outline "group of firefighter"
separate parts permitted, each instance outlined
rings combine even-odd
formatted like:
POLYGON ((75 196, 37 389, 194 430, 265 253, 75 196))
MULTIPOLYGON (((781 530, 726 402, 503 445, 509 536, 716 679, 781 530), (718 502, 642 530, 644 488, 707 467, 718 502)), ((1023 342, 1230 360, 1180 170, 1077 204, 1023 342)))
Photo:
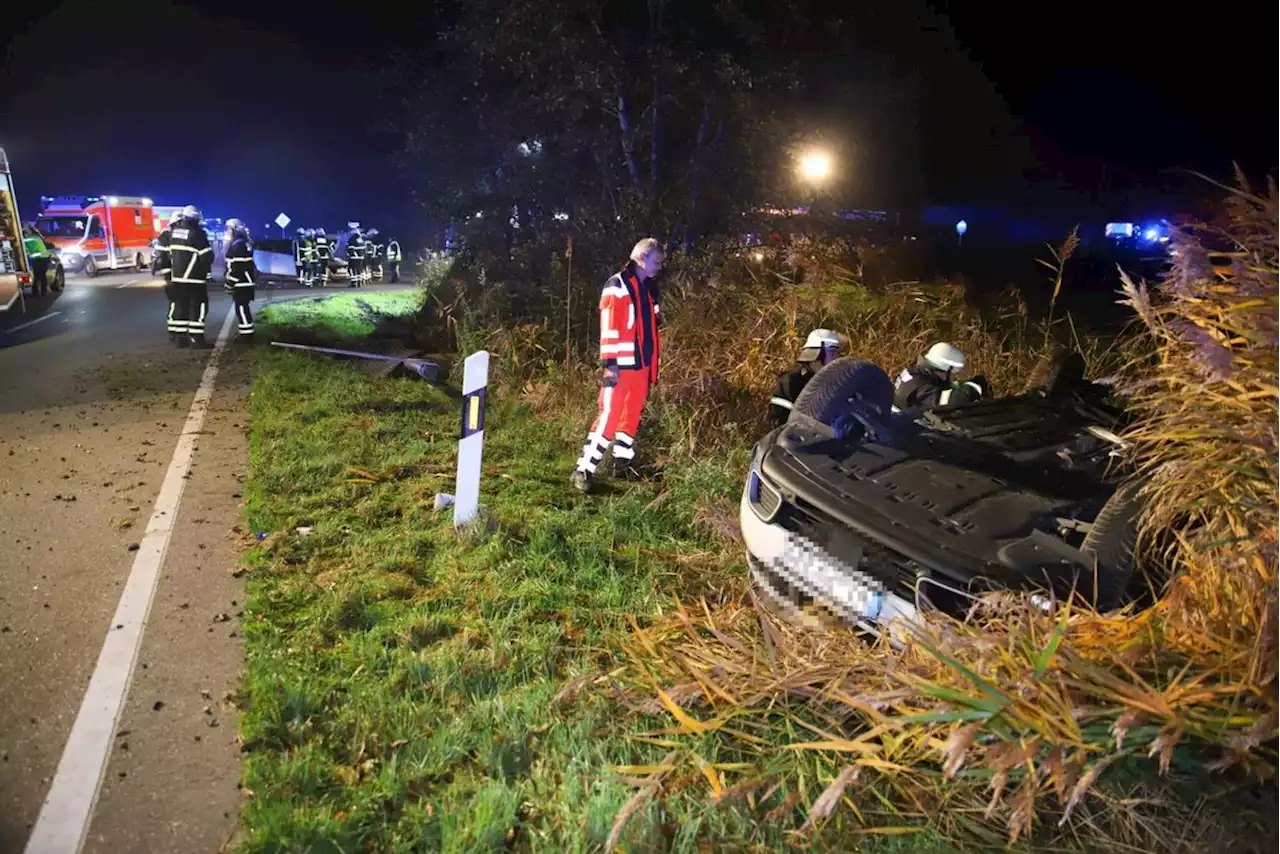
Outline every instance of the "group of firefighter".
MULTIPOLYGON (((376 228, 363 229, 358 222, 350 222, 346 249, 348 287, 362 287, 372 281, 384 279, 384 264, 391 283, 399 283, 399 269, 402 258, 399 242, 393 238, 384 245, 376 228)), ((324 229, 298 228, 293 243, 294 260, 299 283, 304 287, 327 286, 330 275, 330 264, 335 256, 335 241, 331 242, 324 229)))
MULTIPOLYGON (((173 215, 156 240, 151 272, 162 277, 169 306, 165 325, 170 340, 178 347, 210 347, 205 335, 208 306, 208 286, 212 279, 214 254, 200 210, 190 204, 173 215)), ((259 274, 255 264, 249 230, 241 220, 233 218, 226 221, 225 288, 233 297, 239 337, 250 342, 255 334, 251 305, 255 297, 259 274)), ((368 280, 382 278, 384 259, 393 284, 399 281, 400 247, 395 239, 383 244, 376 242, 376 228, 363 232, 358 223, 351 223, 346 250, 350 287, 362 287, 368 280)), ((334 246, 323 229, 299 229, 293 248, 299 283, 308 288, 329 283, 329 262, 334 258, 334 246)))

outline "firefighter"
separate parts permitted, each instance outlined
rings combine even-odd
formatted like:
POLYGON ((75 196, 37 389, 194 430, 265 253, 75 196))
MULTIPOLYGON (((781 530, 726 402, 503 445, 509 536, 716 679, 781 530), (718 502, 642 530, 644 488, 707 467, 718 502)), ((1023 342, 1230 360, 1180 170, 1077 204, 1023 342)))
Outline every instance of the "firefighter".
POLYGON ((316 263, 321 286, 327 287, 330 274, 329 270, 333 255, 333 247, 322 226, 315 233, 316 263))
POLYGON ((348 223, 350 230, 346 250, 346 256, 348 264, 349 280, 348 287, 363 287, 365 272, 365 254, 366 246, 358 223, 348 223))
POLYGON ((232 218, 226 222, 231 241, 226 253, 226 286, 232 295, 238 323, 238 335, 241 340, 253 341, 254 327, 250 304, 255 297, 257 274, 248 229, 239 219, 232 218))
POLYGON ((207 284, 212 270, 213 254, 208 235, 202 224, 200 211, 194 205, 188 205, 181 211, 181 219, 173 226, 169 245, 172 267, 172 287, 175 297, 173 325, 169 328, 178 335, 176 340, 179 346, 206 346, 204 335, 208 304, 207 284))
POLYGON ((398 241, 393 238, 387 242, 386 257, 390 275, 389 278, 390 283, 399 283, 399 266, 402 258, 401 251, 398 241))
POLYGON ((307 242, 305 230, 299 226, 296 231, 296 236, 293 242, 293 251, 294 255, 297 281, 303 287, 308 287, 307 248, 307 242))
POLYGON ((174 211, 170 216, 164 228, 157 237, 152 259, 152 274, 163 277, 165 294, 169 307, 166 323, 167 333, 170 341, 175 341, 185 333, 185 329, 179 330, 175 325, 176 300, 172 282, 172 261, 169 249, 173 229, 181 218, 181 211, 174 211))
POLYGON ((307 255, 307 267, 305 273, 308 283, 307 287, 314 287, 318 281, 322 281, 319 259, 319 252, 315 228, 308 228, 305 232, 308 250, 307 255))
POLYGON ((378 238, 379 233, 376 228, 371 228, 367 231, 366 250, 366 282, 375 279, 381 279, 383 274, 382 265, 382 257, 383 247, 378 238))
POLYGON ((604 284, 599 304, 601 383, 597 415, 571 478, 572 486, 583 493, 591 490, 598 465, 611 447, 614 475, 634 475, 635 436, 650 388, 657 382, 661 348, 659 330, 660 293, 655 279, 663 265, 663 250, 654 238, 645 238, 636 244, 626 265, 604 284))
POLYGON ((846 338, 830 329, 820 328, 809 332, 795 366, 778 377, 770 404, 771 418, 776 427, 787 422, 799 394, 817 372, 824 366, 840 356, 845 348, 846 338))
POLYGON ((932 345, 915 366, 904 368, 896 379, 893 406, 895 412, 919 407, 928 408, 971 402, 989 395, 985 378, 979 376, 963 382, 954 379, 954 374, 964 368, 966 361, 965 353, 948 343, 940 342, 932 345))

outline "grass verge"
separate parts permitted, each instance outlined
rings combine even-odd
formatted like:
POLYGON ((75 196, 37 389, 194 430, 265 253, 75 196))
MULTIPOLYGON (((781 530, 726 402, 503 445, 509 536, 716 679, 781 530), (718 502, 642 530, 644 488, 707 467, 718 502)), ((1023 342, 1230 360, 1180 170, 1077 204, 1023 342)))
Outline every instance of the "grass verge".
MULTIPOLYGON (((633 625, 648 625, 674 593, 713 599, 735 572, 690 521, 699 498, 734 486, 714 469, 692 467, 655 482, 584 500, 566 489, 579 424, 538 418, 517 404, 499 399, 489 413, 483 500, 497 527, 489 534, 456 535, 447 514, 432 512, 433 493, 452 489, 458 407, 453 397, 426 383, 373 378, 346 366, 261 350, 256 366, 247 513, 254 531, 270 533, 249 556, 248 669, 242 736, 247 753, 244 851, 593 851, 605 849, 620 815, 630 818, 617 832, 629 851, 782 850, 814 793, 777 785, 705 797, 701 791, 671 791, 661 802, 644 797, 685 755, 663 734, 660 704, 623 717, 618 711, 641 701, 609 694, 619 638, 633 625)), ((723 780, 748 759, 737 751, 714 752, 714 734, 701 746, 707 779, 723 780)), ((935 837, 915 834, 865 842, 864 851, 939 851, 935 837)), ((849 828, 835 821, 821 832, 835 839, 849 828)))
POLYGON ((417 288, 394 291, 377 292, 349 291, 272 303, 263 308, 257 321, 257 329, 262 340, 274 340, 282 331, 331 339, 336 342, 357 340, 372 335, 382 318, 410 316, 422 306, 424 292, 417 288))

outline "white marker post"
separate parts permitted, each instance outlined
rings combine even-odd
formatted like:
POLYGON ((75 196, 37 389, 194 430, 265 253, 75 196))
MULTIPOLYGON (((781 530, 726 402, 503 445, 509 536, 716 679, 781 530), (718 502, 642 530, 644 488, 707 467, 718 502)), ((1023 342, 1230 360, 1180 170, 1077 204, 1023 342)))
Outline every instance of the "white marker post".
POLYGON ((479 494, 482 462, 485 398, 488 377, 489 355, 486 351, 478 351, 467 358, 464 364, 462 424, 458 452, 454 510, 454 526, 464 525, 476 518, 479 508, 479 494))

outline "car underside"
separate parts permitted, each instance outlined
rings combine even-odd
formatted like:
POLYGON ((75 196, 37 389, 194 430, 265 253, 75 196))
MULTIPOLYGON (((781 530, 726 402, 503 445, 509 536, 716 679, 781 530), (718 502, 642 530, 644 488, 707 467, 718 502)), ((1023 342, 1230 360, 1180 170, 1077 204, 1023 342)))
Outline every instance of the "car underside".
POLYGON ((982 593, 1001 590, 1035 590, 1045 604, 1075 594, 1111 608, 1126 583, 1128 567, 1106 566, 1114 550, 1100 552, 1100 545, 1128 534, 1130 496, 1114 464, 1123 410, 1075 397, 1065 400, 1034 393, 931 410, 887 415, 849 431, 833 428, 830 405, 822 413, 803 412, 803 395, 789 423, 769 433, 757 444, 741 503, 741 521, 753 582, 768 604, 801 621, 839 622, 873 628, 896 616, 910 617, 934 608, 961 617, 982 593), (1104 509, 1125 502, 1126 517, 1104 509), (1102 515, 1107 526, 1094 526, 1102 515))

